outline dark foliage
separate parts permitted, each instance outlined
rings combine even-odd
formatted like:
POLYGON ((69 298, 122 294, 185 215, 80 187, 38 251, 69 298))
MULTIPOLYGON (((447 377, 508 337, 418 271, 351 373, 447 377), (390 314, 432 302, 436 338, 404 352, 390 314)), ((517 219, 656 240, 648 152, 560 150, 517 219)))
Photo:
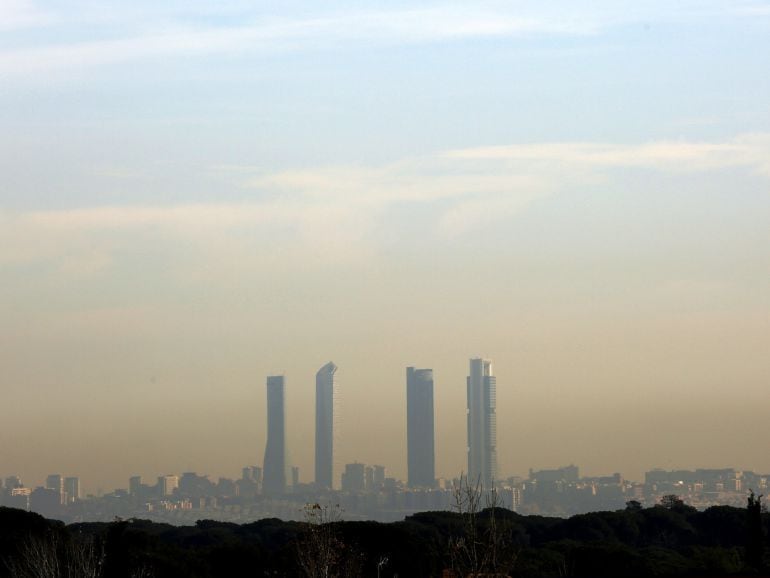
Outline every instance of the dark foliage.
MULTIPOLYGON (((532 577, 758 576, 766 569, 765 552, 770 516, 762 511, 760 499, 752 494, 746 510, 721 506, 699 512, 673 499, 660 505, 644 509, 635 504, 616 512, 597 512, 564 519, 520 515, 500 509, 479 512, 481 524, 494 513, 495 520, 506 533, 506 544, 517 552, 511 574, 515 577, 532 577)), ((104 548, 103 578, 170 577, 201 578, 251 576, 299 576, 298 549, 308 528, 301 523, 267 519, 244 525, 202 520, 194 526, 178 527, 141 520, 65 525, 27 512, 0 507, 0 577, 12 576, 8 563, 23 555, 25 540, 52 535, 93 539, 104 548)), ((427 512, 408 517, 402 522, 386 524, 371 522, 335 522, 336 540, 357 557, 357 576, 377 576, 378 565, 382 576, 418 577, 441 576, 442 570, 449 567, 449 540, 463 530, 462 515, 450 512, 427 512)))

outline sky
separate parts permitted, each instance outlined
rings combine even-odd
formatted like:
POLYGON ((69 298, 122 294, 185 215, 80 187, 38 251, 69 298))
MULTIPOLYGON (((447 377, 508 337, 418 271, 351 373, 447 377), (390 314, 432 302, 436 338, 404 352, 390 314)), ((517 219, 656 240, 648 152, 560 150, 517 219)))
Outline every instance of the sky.
POLYGON ((405 366, 434 368, 437 476, 452 478, 465 469, 465 378, 470 357, 492 358, 498 386, 498 456, 500 477, 575 463, 589 476, 620 472, 632 480, 653 468, 738 467, 770 474, 770 457, 763 450, 770 431, 770 2, 746 0, 485 2, 162 2, 0 0, 0 476, 17 475, 33 486, 51 472, 80 476, 87 492, 126 487, 128 476, 188 472, 230 477, 264 458, 266 375, 285 374, 288 444, 302 481, 313 481, 314 372, 331 359, 339 366, 341 420, 336 461, 385 465, 388 475, 406 477, 405 366))

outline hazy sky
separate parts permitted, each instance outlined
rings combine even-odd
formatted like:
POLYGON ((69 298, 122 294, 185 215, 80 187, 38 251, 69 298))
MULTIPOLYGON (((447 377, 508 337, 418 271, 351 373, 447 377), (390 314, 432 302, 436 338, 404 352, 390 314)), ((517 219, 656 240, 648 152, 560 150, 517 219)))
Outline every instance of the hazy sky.
POLYGON ((0 0, 0 477, 16 473, 31 485, 53 472, 81 476, 87 491, 127 485, 127 477, 188 471, 236 477, 242 465, 262 463, 265 440, 265 375, 285 372, 290 453, 305 482, 313 479, 314 373, 330 359, 339 366, 342 418, 338 462, 382 463, 391 475, 405 476, 405 366, 434 368, 438 475, 452 477, 465 468, 465 381, 469 356, 491 357, 498 377, 498 445, 501 476, 575 463, 587 474, 623 473, 633 480, 652 467, 737 467, 770 473, 770 257, 770 1, 325 2, 81 1, 0 0))

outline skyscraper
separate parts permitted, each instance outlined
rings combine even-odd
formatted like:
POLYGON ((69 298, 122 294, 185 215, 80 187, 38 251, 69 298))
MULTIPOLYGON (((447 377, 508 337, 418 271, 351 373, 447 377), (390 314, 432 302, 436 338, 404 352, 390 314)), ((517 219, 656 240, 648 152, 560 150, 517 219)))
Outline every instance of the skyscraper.
POLYGON ((75 503, 81 499, 81 492, 80 479, 77 477, 66 477, 64 480, 64 489, 67 503, 75 503))
POLYGON ((286 487, 286 459, 285 426, 284 383, 284 376, 267 376, 267 438, 263 468, 263 494, 284 494, 286 487))
POLYGON ((491 488, 496 478, 497 472, 496 437, 496 381, 493 375, 492 362, 488 360, 476 358, 470 360, 470 374, 467 379, 468 474, 471 483, 481 482, 484 488, 491 488))
POLYGON ((407 383, 407 430, 408 486, 413 487, 433 487, 435 483, 434 409, 433 394, 433 374, 432 369, 417 369, 408 366, 406 371, 407 383))
POLYGON ((46 481, 45 488, 53 490, 58 493, 59 499, 59 503, 64 505, 65 501, 64 480, 61 474, 52 474, 46 477, 46 481))
POLYGON ((173 495, 175 490, 179 487, 179 476, 175 475, 165 475, 158 477, 158 483, 157 481, 158 494, 162 497, 169 496, 173 495))
POLYGON ((344 492, 360 492, 365 490, 365 468, 364 464, 356 462, 352 464, 346 464, 345 469, 341 477, 341 487, 344 492))
POLYGON ((333 362, 329 362, 318 370, 316 377, 316 420, 315 443, 315 482, 318 489, 333 489, 334 452, 335 420, 337 397, 337 388, 336 375, 337 367, 333 362))

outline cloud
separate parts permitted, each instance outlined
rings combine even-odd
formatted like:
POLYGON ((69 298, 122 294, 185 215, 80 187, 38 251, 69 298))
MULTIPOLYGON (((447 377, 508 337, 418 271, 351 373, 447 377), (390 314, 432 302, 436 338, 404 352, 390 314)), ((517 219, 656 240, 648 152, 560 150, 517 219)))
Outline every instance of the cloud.
MULTIPOLYGON (((165 23, 160 31, 148 32, 142 28, 120 37, 103 40, 85 40, 61 44, 44 44, 0 52, 0 75, 25 74, 47 70, 66 70, 154 58, 204 54, 261 53, 308 48, 337 47, 342 43, 417 43, 470 38, 541 35, 578 35, 595 33, 598 25, 589 19, 523 17, 490 10, 441 6, 432 8, 371 11, 352 11, 312 17, 296 18, 264 17, 249 24, 211 26, 207 25, 190 26, 182 23, 182 19, 165 23)), ((12 26, 34 21, 36 14, 28 4, 8 3, 12 26)))
POLYGON ((34 3, 27 0, 0 0, 0 30, 9 30, 29 28, 51 25, 55 20, 52 14, 37 7, 34 3))
POLYGON ((392 164, 381 167, 339 167, 286 171, 252 178, 245 181, 248 186, 265 191, 294 193, 308 199, 323 201, 337 200, 358 205, 373 207, 396 203, 415 202, 425 203, 503 191, 540 189, 543 184, 542 178, 525 172, 514 174, 494 171, 480 172, 471 167, 446 163, 439 157, 392 164))
POLYGON ((674 6, 651 3, 600 2, 579 11, 561 3, 527 6, 490 2, 467 5, 447 2, 420 7, 367 10, 340 10, 301 14, 271 13, 242 3, 215 5, 177 3, 170 6, 85 3, 66 14, 55 14, 41 9, 28 0, 0 0, 0 29, 20 29, 58 24, 62 33, 49 37, 72 38, 67 43, 30 39, 16 48, 0 51, 0 76, 36 78, 40 72, 58 72, 67 77, 80 70, 129 62, 151 62, 158 59, 203 55, 263 55, 289 51, 336 49, 345 46, 412 44, 491 38, 567 37, 598 35, 607 29, 635 22, 666 21, 679 22, 718 15, 749 16, 766 13, 766 6, 755 3, 742 4, 737 10, 718 2, 683 2, 674 6), (96 38, 89 38, 89 29, 101 31, 96 38))
POLYGON ((757 17, 770 16, 770 4, 763 2, 732 2, 732 8, 736 14, 751 17, 757 17))
POLYGON ((511 217, 523 209, 533 201, 544 196, 532 190, 529 194, 509 195, 498 195, 461 201, 451 207, 442 214, 437 224, 437 232, 445 237, 455 237, 478 229, 486 225, 511 217))
POLYGON ((268 173, 242 166, 215 166, 211 171, 220 178, 233 179, 248 189, 259 190, 259 200, 224 203, 215 201, 169 205, 109 206, 22 212, 0 212, 0 266, 12 267, 37 262, 53 263, 61 274, 95 274, 112 266, 116 254, 130 253, 139 243, 149 250, 166 244, 185 246, 210 257, 211 266, 237 269, 244 263, 290 268, 299 263, 322 267, 331 263, 367 262, 381 247, 384 239, 400 237, 400 221, 392 219, 393 211, 421 215, 420 242, 437 242, 468 234, 514 217, 537 199, 618 178, 614 169, 641 168, 661 173, 706 172, 739 167, 770 179, 770 134, 742 135, 720 142, 659 141, 634 145, 586 142, 522 144, 455 150, 378 166, 332 166, 268 173))
POLYGON ((277 268, 290 267, 299 262, 311 266, 358 261, 369 256, 366 236, 371 227, 368 213, 342 203, 315 204, 294 200, 278 200, 261 203, 207 203, 164 206, 121 206, 22 212, 0 211, 0 275, 4 268, 11 270, 37 263, 59 277, 70 278, 92 277, 108 270, 119 260, 156 252, 166 258, 176 254, 180 262, 171 264, 172 268, 183 269, 188 259, 207 262, 207 275, 225 269, 231 272, 250 266, 270 265, 277 268))
POLYGON ((24 213, 22 221, 32 226, 49 229, 66 230, 113 230, 131 228, 146 228, 161 227, 182 230, 197 230, 214 226, 228 228, 274 221, 285 215, 271 207, 246 204, 188 204, 169 206, 132 206, 100 207, 66 210, 38 211, 24 213))
MULTIPOLYGON (((721 142, 661 141, 638 144, 599 143, 581 142, 519 144, 454 150, 428 157, 408 160, 381 167, 339 167, 280 172, 246 179, 246 184, 266 192, 289 194, 315 202, 343 203, 366 210, 376 210, 397 203, 438 203, 440 208, 434 231, 442 236, 460 235, 492 222, 508 218, 527 207, 531 202, 554 192, 568 190, 582 184, 593 184, 609 179, 611 169, 639 168, 663 172, 704 172, 736 167, 745 167, 761 175, 770 176, 770 134, 747 134, 721 142)), ((237 172, 243 176, 242 166, 237 172)))
POLYGON ((556 190, 553 177, 536 171, 480 170, 468 163, 448 162, 440 155, 405 161, 380 167, 339 167, 288 171, 246 179, 246 184, 263 192, 284 195, 326 205, 342 205, 352 208, 362 215, 369 215, 369 221, 375 223, 392 206, 421 204, 433 207, 437 218, 425 233, 445 238, 460 235, 484 224, 503 219, 526 207, 531 202, 556 190))
POLYGON ((736 138, 735 142, 742 146, 743 164, 751 166, 760 174, 770 178, 770 134, 766 133, 751 133, 736 138))
POLYGON ((671 171, 704 171, 739 166, 747 166, 767 175, 770 158, 770 139, 768 135, 756 134, 740 136, 725 142, 664 141, 630 145, 620 144, 580 142, 564 143, 523 144, 505 146, 482 147, 456 150, 446 153, 446 158, 464 161, 513 162, 528 163, 552 163, 587 167, 595 169, 618 168, 644 168, 671 171))

